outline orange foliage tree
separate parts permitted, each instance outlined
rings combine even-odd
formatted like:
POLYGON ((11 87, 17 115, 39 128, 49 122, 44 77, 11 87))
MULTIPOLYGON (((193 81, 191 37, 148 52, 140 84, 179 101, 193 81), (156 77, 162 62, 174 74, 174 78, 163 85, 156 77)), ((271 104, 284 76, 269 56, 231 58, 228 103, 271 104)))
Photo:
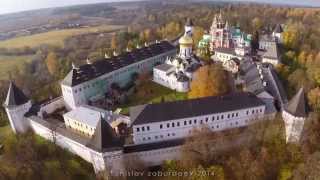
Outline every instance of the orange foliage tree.
POLYGON ((219 65, 207 65, 202 67, 195 73, 195 77, 191 83, 190 92, 188 93, 188 97, 192 99, 193 98, 199 98, 209 96, 215 96, 225 94, 229 92, 230 91, 230 87, 228 81, 228 76, 227 72, 223 70, 223 68, 219 65))

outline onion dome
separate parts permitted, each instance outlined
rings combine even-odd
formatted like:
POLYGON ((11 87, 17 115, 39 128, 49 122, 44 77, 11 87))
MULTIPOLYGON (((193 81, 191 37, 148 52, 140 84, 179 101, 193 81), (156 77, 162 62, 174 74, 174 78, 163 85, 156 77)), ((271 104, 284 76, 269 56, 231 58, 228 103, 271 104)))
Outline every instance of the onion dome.
POLYGON ((186 45, 192 45, 193 43, 193 39, 189 36, 183 35, 185 36, 182 36, 179 40, 179 44, 186 45))

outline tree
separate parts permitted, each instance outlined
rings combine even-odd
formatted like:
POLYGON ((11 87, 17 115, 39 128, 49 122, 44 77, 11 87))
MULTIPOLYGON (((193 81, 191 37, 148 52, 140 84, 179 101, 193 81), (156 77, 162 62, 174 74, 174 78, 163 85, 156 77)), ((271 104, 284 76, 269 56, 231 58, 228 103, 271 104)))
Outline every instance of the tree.
POLYGON ((194 26, 193 34, 194 46, 197 46, 199 41, 202 39, 204 33, 204 29, 202 27, 196 26, 195 28, 194 26))
POLYGON ((257 31, 261 29, 263 25, 263 24, 260 18, 259 17, 255 17, 252 21, 252 25, 254 30, 257 31))
POLYGON ((114 52, 115 51, 118 49, 118 42, 117 35, 115 34, 113 34, 111 41, 111 48, 114 52))
POLYGON ((295 70, 292 74, 289 75, 288 79, 290 86, 294 88, 295 90, 296 91, 302 87, 304 87, 306 91, 309 91, 314 85, 314 81, 310 81, 310 79, 308 79, 306 72, 302 69, 298 68, 300 69, 295 70))
POLYGON ((227 93, 230 91, 228 75, 226 71, 223 70, 222 66, 218 65, 207 65, 200 68, 196 71, 194 80, 191 83, 190 92, 188 93, 188 97, 191 98, 198 98, 202 97, 213 96, 222 95, 227 93))
POLYGON ((320 110, 320 89, 318 86, 317 88, 311 89, 308 93, 308 102, 310 106, 311 106, 313 110, 319 112, 320 110))
POLYGON ((51 52, 47 55, 46 62, 48 70, 51 75, 55 76, 58 71, 59 64, 57 55, 53 52, 51 52))
POLYGON ((307 158, 306 162, 299 164, 298 168, 293 172, 293 180, 308 179, 312 180, 314 179, 318 179, 320 176, 320 152, 315 152, 307 158))

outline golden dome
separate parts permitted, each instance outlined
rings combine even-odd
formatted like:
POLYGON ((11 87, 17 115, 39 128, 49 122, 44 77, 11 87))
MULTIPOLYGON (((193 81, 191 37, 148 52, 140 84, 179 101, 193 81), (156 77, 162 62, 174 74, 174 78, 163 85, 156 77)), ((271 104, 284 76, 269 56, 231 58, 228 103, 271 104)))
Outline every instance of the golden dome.
POLYGON ((179 39, 179 44, 192 45, 193 44, 193 40, 190 36, 186 35, 185 35, 179 39))

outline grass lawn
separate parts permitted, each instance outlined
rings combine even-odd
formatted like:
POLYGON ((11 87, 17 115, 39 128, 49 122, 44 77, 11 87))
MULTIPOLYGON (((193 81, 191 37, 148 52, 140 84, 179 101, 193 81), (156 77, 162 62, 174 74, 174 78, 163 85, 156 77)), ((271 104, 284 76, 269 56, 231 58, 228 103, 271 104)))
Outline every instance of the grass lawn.
POLYGON ((21 68, 23 62, 28 63, 30 63, 32 60, 33 55, 21 56, 6 56, 0 55, 0 80, 3 80, 8 78, 8 72, 16 67, 21 68))
POLYGON ((60 30, 56 30, 44 33, 36 34, 28 36, 19 37, 2 41, 0 41, 0 48, 20 48, 26 46, 32 47, 30 48, 36 47, 42 44, 47 44, 62 47, 65 39, 68 37, 76 35, 85 34, 89 33, 115 31, 123 28, 125 26, 111 25, 102 25, 102 26, 83 28, 68 29, 60 30))
POLYGON ((1 127, 0 128, 0 145, 1 143, 5 138, 11 134, 12 134, 12 131, 10 125, 5 126, 1 127))
POLYGON ((187 99, 187 93, 180 93, 160 85, 151 81, 149 82, 143 84, 138 87, 137 88, 137 92, 131 95, 128 99, 128 103, 120 107, 120 108, 122 108, 121 114, 129 114, 129 107, 139 105, 150 103, 159 103, 163 101, 167 102, 187 99))

